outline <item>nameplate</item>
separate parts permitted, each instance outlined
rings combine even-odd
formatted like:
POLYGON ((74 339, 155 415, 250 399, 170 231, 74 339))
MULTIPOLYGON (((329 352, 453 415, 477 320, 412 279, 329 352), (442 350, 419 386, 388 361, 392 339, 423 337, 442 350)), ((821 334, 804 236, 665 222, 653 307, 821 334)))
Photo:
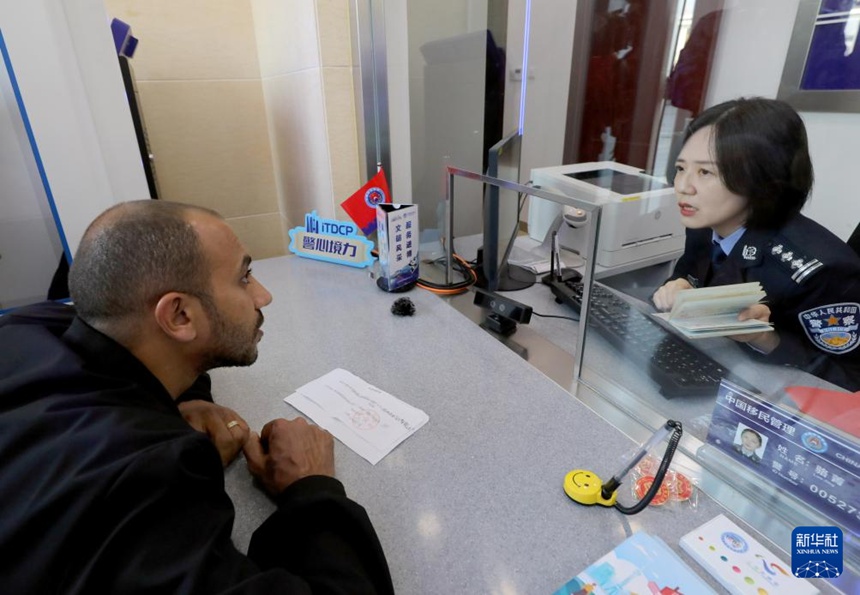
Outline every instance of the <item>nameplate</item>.
POLYGON ((358 234, 356 224, 317 217, 317 212, 313 211, 305 216, 305 226, 289 230, 290 241, 289 250, 300 257, 350 266, 360 268, 369 266, 375 261, 371 253, 375 243, 358 234))
POLYGON ((721 385, 713 412, 707 440, 748 468, 800 499, 855 534, 860 532, 860 452, 856 443, 852 444, 851 439, 825 428, 814 419, 802 413, 771 404, 757 396, 724 381, 721 385), (753 450, 744 447, 744 434, 754 447, 757 435, 761 445, 753 450))

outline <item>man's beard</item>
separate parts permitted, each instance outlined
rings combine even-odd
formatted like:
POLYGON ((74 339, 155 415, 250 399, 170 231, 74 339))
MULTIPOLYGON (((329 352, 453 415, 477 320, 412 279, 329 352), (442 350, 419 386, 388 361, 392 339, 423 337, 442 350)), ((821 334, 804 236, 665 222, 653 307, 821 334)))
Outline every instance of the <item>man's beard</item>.
POLYGON ((249 366, 255 362, 258 356, 257 339, 257 330, 263 325, 263 314, 258 312, 258 320, 256 325, 250 328, 240 324, 230 322, 213 307, 209 313, 212 329, 214 345, 206 356, 201 367, 203 371, 220 367, 249 366))

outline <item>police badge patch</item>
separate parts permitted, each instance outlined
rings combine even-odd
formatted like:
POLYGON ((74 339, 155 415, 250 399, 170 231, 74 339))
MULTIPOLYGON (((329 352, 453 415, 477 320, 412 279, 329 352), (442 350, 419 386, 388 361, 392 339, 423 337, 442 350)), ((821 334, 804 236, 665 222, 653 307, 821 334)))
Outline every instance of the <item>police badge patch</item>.
POLYGON ((826 352, 836 354, 847 353, 857 347, 860 336, 858 332, 858 313, 860 313, 860 303, 838 303, 814 308, 798 314, 798 319, 811 342, 820 349, 826 352))

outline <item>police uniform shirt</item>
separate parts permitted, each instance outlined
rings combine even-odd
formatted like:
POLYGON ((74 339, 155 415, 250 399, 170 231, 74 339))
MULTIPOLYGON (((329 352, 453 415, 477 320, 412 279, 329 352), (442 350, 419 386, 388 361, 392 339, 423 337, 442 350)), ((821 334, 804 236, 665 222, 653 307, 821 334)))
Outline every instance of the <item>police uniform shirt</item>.
POLYGON ((840 239, 819 224, 798 213, 780 230, 747 229, 719 267, 712 264, 712 232, 709 228, 687 231, 685 251, 675 268, 671 279, 685 278, 695 287, 723 285, 759 281, 767 295, 765 301, 771 311, 771 320, 780 338, 780 345, 767 357, 767 361, 796 366, 851 391, 860 390, 860 331, 860 257, 840 239))

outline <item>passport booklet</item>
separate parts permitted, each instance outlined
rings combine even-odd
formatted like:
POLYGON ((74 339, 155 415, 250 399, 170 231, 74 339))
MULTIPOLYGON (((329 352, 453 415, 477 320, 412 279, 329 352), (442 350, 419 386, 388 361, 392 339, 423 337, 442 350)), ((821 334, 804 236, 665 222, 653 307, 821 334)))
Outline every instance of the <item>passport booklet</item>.
POLYGON ((752 282, 730 285, 681 290, 677 295, 671 312, 654 314, 654 316, 670 324, 688 338, 700 338, 741 334, 774 330, 771 323, 758 320, 738 321, 738 314, 743 310, 761 301, 767 296, 758 282, 752 282))

